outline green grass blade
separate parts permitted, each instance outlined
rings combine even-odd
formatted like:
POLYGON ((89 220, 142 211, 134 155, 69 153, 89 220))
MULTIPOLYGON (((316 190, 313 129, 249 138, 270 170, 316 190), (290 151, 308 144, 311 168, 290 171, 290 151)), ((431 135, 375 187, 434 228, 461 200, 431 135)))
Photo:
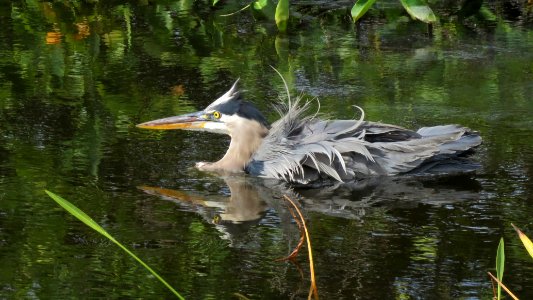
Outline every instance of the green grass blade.
POLYGON ((351 10, 351 17, 352 15, 353 22, 355 22, 364 15, 375 2, 377 0, 357 0, 351 10))
MULTIPOLYGON (((501 282, 503 282, 504 265, 505 261, 504 245, 504 241, 503 238, 501 238, 498 246, 496 258, 496 271, 497 279, 501 282)), ((499 300, 501 297, 501 287, 502 286, 498 285, 497 290, 497 299, 499 300)))
POLYGON ((275 17, 276 24, 277 26, 279 31, 284 32, 286 31, 287 24, 289 17, 289 0, 279 0, 279 1, 276 8, 275 17))
POLYGON ((85 224, 106 237, 121 248, 138 262, 144 267, 161 282, 180 299, 184 299, 181 295, 160 276, 151 268, 146 264, 139 258, 120 243, 116 240, 99 225, 95 221, 82 211, 68 201, 57 195, 47 190, 44 191, 56 202, 67 211, 85 224))
POLYGON ((45 191, 50 197, 71 214, 91 228, 103 235, 109 238, 111 236, 100 226, 90 217, 71 203, 57 195, 47 190, 45 191))
POLYGON ((409 14, 414 18, 427 23, 431 23, 436 22, 436 17, 430 7, 422 0, 400 0, 403 6, 409 14))
POLYGON ((111 240, 116 244, 132 257, 148 270, 151 273, 170 290, 180 299, 184 299, 179 293, 150 267, 134 254, 117 241, 113 239, 111 240))

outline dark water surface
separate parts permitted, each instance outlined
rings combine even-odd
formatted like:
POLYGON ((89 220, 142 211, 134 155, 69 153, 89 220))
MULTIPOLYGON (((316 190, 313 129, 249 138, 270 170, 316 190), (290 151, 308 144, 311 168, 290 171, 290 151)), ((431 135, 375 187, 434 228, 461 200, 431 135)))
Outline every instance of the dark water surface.
MULTIPOLYGON (((483 166, 476 175, 444 178, 407 178, 368 180, 351 187, 298 190, 312 239, 319 294, 322 299, 489 299, 493 293, 487 271, 494 272, 496 249, 499 239, 504 236, 507 256, 504 282, 523 299, 533 298, 533 263, 509 224, 514 223, 533 238, 533 33, 523 19, 485 23, 474 20, 436 24, 433 36, 428 36, 426 26, 403 17, 392 21, 374 11, 356 27, 347 20, 343 12, 309 13, 309 20, 293 24, 288 35, 280 35, 269 21, 256 23, 247 12, 226 19, 218 16, 238 9, 228 4, 215 11, 202 1, 140 1, 137 5, 118 4, 114 1, 71 2, 6 1, 0 7, 0 298, 60 299, 77 298, 171 298, 171 294, 145 270, 110 242, 66 213, 43 193, 48 188, 73 202, 149 264, 188 299, 228 299, 239 293, 253 299, 307 298, 309 275, 305 247, 299 257, 303 278, 296 265, 273 261, 288 254, 298 241, 299 233, 280 197, 287 187, 238 176, 222 178, 192 170, 194 162, 218 160, 228 145, 228 137, 196 132, 148 132, 133 126, 144 121, 202 109, 222 93, 239 77, 244 96, 258 105, 272 122, 277 118, 270 105, 285 96, 282 82, 269 65, 276 67, 286 77, 293 94, 320 99, 321 111, 334 118, 358 117, 353 105, 362 106, 368 119, 414 128, 447 123, 459 123, 479 131, 485 140, 475 157, 483 166)), ((385 11, 403 13, 395 7, 385 11)))

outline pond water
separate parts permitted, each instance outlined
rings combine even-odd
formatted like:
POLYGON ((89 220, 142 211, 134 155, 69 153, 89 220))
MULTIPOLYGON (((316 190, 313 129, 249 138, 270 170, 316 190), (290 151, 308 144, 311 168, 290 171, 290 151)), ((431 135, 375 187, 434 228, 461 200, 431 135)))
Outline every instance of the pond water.
POLYGON ((157 271, 187 299, 228 299, 240 294, 252 299, 307 298, 309 274, 305 247, 299 255, 298 265, 275 260, 290 254, 300 235, 281 197, 288 187, 243 176, 222 177, 193 170, 194 162, 218 160, 228 145, 228 137, 206 133, 177 131, 155 132, 140 130, 133 125, 144 121, 199 110, 226 91, 238 77, 244 96, 258 106, 273 122, 277 117, 271 106, 286 96, 282 82, 270 66, 276 67, 286 78, 293 95, 320 99, 321 111, 331 118, 347 119, 359 116, 352 105, 362 106, 368 119, 412 128, 449 123, 459 123, 479 131, 485 141, 473 158, 483 166, 475 175, 437 178, 386 178, 359 182, 356 187, 297 189, 311 235, 319 295, 323 299, 487 299, 493 296, 488 271, 495 273, 496 248, 502 236, 506 244, 505 284, 523 299, 533 298, 533 263, 511 227, 512 222, 533 238, 533 34, 530 14, 513 19, 504 12, 491 22, 472 18, 460 22, 449 15, 454 8, 440 8, 437 13, 450 19, 434 26, 432 36, 424 23, 407 20, 397 2, 383 2, 356 26, 348 20, 344 8, 299 3, 298 10, 303 17, 289 26, 289 34, 279 34, 271 21, 255 22, 248 11, 226 18, 219 15, 237 10, 241 6, 229 3, 213 9, 207 1, 141 1, 132 6, 118 1, 86 1, 46 2, 26 0, 0 3, 0 293, 0 298, 66 299, 71 298, 172 298, 168 290, 124 252, 57 206, 43 191, 49 189, 74 203, 157 271))

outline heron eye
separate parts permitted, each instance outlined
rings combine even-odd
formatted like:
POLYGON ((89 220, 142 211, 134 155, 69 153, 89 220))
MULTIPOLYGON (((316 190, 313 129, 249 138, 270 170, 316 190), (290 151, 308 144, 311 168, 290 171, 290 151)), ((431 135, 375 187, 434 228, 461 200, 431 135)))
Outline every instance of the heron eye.
POLYGON ((221 118, 221 116, 220 112, 216 111, 214 112, 212 113, 214 114, 212 114, 214 118, 219 119, 221 118))

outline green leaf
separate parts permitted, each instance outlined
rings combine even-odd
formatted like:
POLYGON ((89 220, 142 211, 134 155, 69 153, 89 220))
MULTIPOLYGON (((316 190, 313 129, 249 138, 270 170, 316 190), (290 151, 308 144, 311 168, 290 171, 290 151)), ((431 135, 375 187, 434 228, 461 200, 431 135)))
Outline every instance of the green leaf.
POLYGON ((256 0, 258 1, 254 1, 252 6, 253 10, 252 10, 254 17, 258 18, 259 19, 269 19, 271 20, 275 18, 275 8, 274 3, 270 0, 256 0))
MULTIPOLYGON (((504 241, 503 238, 501 238, 498 246, 496 258, 496 269, 497 277, 500 282, 503 282, 504 265, 505 261, 504 245, 504 241)), ((498 285, 497 293, 498 297, 499 300, 501 296, 501 287, 502 286, 498 285)))
POLYGON ((253 3, 253 8, 257 10, 261 10, 265 8, 269 3, 269 1, 267 0, 258 0, 254 2, 253 3))
POLYGON ((146 264, 139 258, 120 243, 116 240, 109 234, 99 225, 90 217, 81 210, 68 201, 57 195, 47 190, 44 191, 57 203, 71 214, 91 228, 103 235, 117 245, 137 261, 151 273, 180 299, 184 299, 181 295, 151 268, 146 264))
POLYGON ((214 6, 221 0, 213 0, 212 6, 214 6))
POLYGON ((403 6, 412 18, 414 18, 424 22, 429 23, 436 22, 436 17, 430 7, 422 0, 400 0, 403 6))
POLYGON ((279 31, 284 32, 286 31, 287 24, 289 17, 289 0, 279 0, 279 1, 276 8, 275 17, 276 24, 277 26, 279 31))
POLYGON ((364 15, 373 4, 374 4, 376 0, 357 0, 351 10, 351 15, 354 22, 355 22, 364 15))
POLYGON ((494 22, 497 21, 497 16, 488 8, 484 6, 482 6, 479 11, 480 14, 485 20, 494 22))
POLYGON ((519 236, 519 237, 524 245, 530 256, 533 258, 533 244, 531 240, 517 227, 513 224, 511 224, 519 236))

